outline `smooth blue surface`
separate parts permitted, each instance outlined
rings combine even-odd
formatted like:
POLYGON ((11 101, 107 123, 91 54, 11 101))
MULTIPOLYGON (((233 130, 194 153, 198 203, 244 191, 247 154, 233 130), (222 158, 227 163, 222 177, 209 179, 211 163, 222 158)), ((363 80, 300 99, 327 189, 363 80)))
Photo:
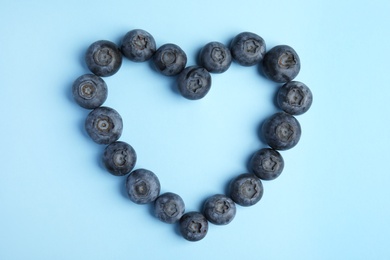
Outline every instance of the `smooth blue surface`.
MULTIPOLYGON (((389 132, 389 46, 390 2, 386 0, 370 1, 256 1, 126 1, 20 1, 2 0, 0 12, 1 133, 0 206, 0 259, 313 259, 390 259, 390 207, 389 132), (211 226, 205 240, 195 243, 187 242, 178 234, 176 226, 159 222, 151 213, 151 207, 136 205, 127 198, 123 191, 124 179, 112 176, 102 168, 100 158, 104 147, 91 142, 83 129, 83 123, 88 111, 77 106, 71 96, 71 85, 76 78, 88 71, 83 61, 84 52, 93 41, 104 39, 119 43, 125 32, 136 28, 146 29, 155 37, 158 46, 170 42, 178 45, 188 54, 188 65, 195 64, 198 50, 209 41, 219 41, 227 44, 238 32, 249 31, 261 35, 269 48, 281 44, 291 45, 299 54, 302 64, 301 72, 296 79, 303 82, 313 91, 314 99, 313 106, 307 113, 297 117, 302 127, 302 137, 297 147, 282 153, 286 165, 282 175, 274 181, 263 182, 265 191, 262 200, 253 207, 238 207, 236 218, 227 226, 211 226)), ((138 153, 137 168, 149 168, 159 176, 163 192, 171 191, 182 195, 188 211, 200 209, 203 201, 210 195, 225 192, 226 185, 234 176, 247 171, 246 163, 255 151, 266 146, 259 140, 258 129, 264 119, 277 111, 273 101, 278 85, 263 78, 256 67, 245 68, 234 63, 226 73, 213 76, 213 85, 208 95, 200 101, 190 101, 183 98, 175 90, 174 79, 165 77, 152 70, 149 63, 135 63, 125 60, 120 71, 106 80, 110 93, 105 105, 115 108, 124 118, 124 130, 121 140, 129 142, 138 153)))

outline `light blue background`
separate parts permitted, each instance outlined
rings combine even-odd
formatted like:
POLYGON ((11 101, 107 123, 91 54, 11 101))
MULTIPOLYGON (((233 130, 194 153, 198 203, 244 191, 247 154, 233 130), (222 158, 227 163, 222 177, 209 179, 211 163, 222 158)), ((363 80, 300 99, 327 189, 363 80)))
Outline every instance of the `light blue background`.
MULTIPOLYGON (((311 259, 390 259, 390 241, 389 110, 389 24, 390 2, 386 0, 354 1, 321 0, 283 1, 148 1, 21 1, 1 0, 0 16, 1 163, 0 176, 0 259, 311 259), (87 47, 94 41, 104 39, 119 43, 125 32, 137 28, 145 29, 155 37, 158 46, 170 42, 177 44, 188 54, 188 65, 193 65, 199 49, 212 40, 227 44, 238 33, 248 30, 265 38, 268 49, 279 44, 290 44, 301 56, 302 70, 296 79, 310 86, 314 96, 313 106, 307 113, 298 117, 304 132, 297 147, 282 153, 286 165, 281 177, 271 182, 263 182, 265 191, 262 200, 253 207, 238 207, 236 218, 227 226, 210 225, 209 233, 204 240, 192 244, 180 237, 174 225, 163 224, 151 215, 151 207, 136 205, 126 198, 123 189, 124 178, 117 178, 107 173, 99 163, 103 148, 90 140, 83 129, 83 123, 88 111, 75 105, 70 93, 72 82, 87 71, 82 58, 87 47)), ((163 192, 171 191, 182 195, 188 211, 199 210, 205 198, 213 194, 225 192, 226 185, 234 176, 247 171, 246 162, 255 151, 265 146, 259 139, 257 132, 262 121, 276 111, 273 98, 278 86, 259 75, 256 67, 244 68, 234 63, 225 74, 213 75, 213 88, 203 100, 188 101, 175 92, 174 81, 153 71, 148 63, 135 63, 125 60, 117 75, 105 79, 109 88, 109 96, 105 104, 116 109, 124 119, 124 130, 121 140, 129 142, 138 153, 137 168, 149 168, 159 176, 163 192)))

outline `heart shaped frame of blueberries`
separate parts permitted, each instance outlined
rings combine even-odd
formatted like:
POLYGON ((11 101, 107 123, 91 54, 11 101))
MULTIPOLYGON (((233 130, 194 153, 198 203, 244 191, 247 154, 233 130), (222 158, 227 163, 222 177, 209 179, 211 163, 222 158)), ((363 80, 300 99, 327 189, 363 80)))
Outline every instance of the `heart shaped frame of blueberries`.
POLYGON ((260 200, 263 194, 263 186, 261 180, 273 180, 280 175, 284 167, 284 161, 278 150, 286 150, 296 146, 302 134, 300 124, 294 116, 305 113, 311 106, 313 97, 311 91, 305 84, 293 80, 300 71, 300 59, 294 49, 286 45, 279 45, 266 52, 266 46, 264 40, 256 34, 249 32, 242 32, 232 39, 229 48, 219 42, 210 42, 201 49, 199 54, 198 65, 186 67, 187 57, 184 51, 176 44, 164 44, 157 49, 153 36, 145 30, 136 29, 128 32, 123 38, 120 47, 111 41, 99 40, 90 45, 85 54, 85 60, 88 68, 94 74, 84 74, 75 80, 72 87, 73 99, 83 108, 92 110, 88 115, 85 122, 85 129, 93 141, 106 146, 102 160, 108 172, 116 176, 126 176, 125 187, 130 200, 138 204, 154 203, 154 213, 157 218, 166 223, 179 223, 179 231, 187 241, 198 241, 204 238, 208 231, 209 222, 218 225, 226 225, 232 221, 236 213, 236 204, 243 206, 252 206, 260 200), (160 194, 160 181, 152 171, 145 169, 134 169, 137 158, 136 152, 131 145, 119 140, 123 129, 122 118, 116 110, 102 106, 107 97, 107 86, 102 77, 112 76, 120 69, 123 56, 135 62, 143 62, 151 60, 156 70, 166 76, 177 76, 177 87, 182 96, 191 100, 202 99, 211 88, 211 73, 224 73, 234 61, 243 66, 260 66, 265 76, 271 80, 283 84, 278 90, 276 98, 277 104, 282 111, 276 113, 264 121, 261 131, 266 142, 269 146, 254 153, 250 161, 248 173, 240 174, 230 182, 228 194, 217 194, 207 198, 200 211, 185 212, 185 203, 179 195, 171 192, 160 194))

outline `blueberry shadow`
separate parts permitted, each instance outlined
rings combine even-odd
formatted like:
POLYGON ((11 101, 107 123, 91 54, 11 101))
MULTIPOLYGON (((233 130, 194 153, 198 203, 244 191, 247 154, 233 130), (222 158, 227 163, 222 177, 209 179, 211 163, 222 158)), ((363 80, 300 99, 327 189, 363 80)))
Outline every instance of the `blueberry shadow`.
POLYGON ((107 173, 112 174, 108 172, 105 166, 104 167, 103 156, 103 150, 105 149, 99 149, 99 153, 96 153, 96 164, 99 165, 99 168, 104 171, 107 171, 107 173))
POLYGON ((265 75, 263 68, 263 62, 261 61, 256 65, 257 67, 257 71, 260 76, 266 79, 270 79, 265 75))
POLYGON ((253 151, 250 155, 249 153, 246 159, 246 168, 248 173, 253 173, 253 171, 251 165, 252 158, 253 156, 259 149, 255 151, 253 151))
POLYGON ((257 135, 260 141, 263 146, 266 146, 266 141, 263 134, 263 127, 265 122, 268 118, 268 117, 261 122, 260 123, 257 128, 257 135))
MULTIPOLYGON (((70 103, 73 105, 77 105, 78 107, 78 105, 74 99, 73 96, 73 88, 72 88, 74 81, 72 82, 68 81, 70 82, 66 82, 65 86, 63 87, 64 91, 64 95, 69 102, 70 103)), ((75 78, 74 80, 76 80, 75 78)))
POLYGON ((177 81, 177 76, 174 76, 173 80, 171 80, 170 84, 170 88, 172 92, 176 95, 181 96, 181 94, 178 88, 177 81))
POLYGON ((111 173, 109 173, 104 164, 103 160, 103 156, 104 150, 106 146, 98 145, 99 146, 97 150, 99 151, 97 152, 96 153, 96 162, 100 169, 104 171, 101 172, 107 173, 111 175, 111 173))
MULTIPOLYGON (((122 33, 113 40, 113 44, 114 42, 117 46, 119 50, 121 49, 122 41, 124 37, 128 32, 129 31, 123 31, 122 33)), ((122 55, 122 59, 127 59, 126 57, 122 55)))
POLYGON ((197 49, 198 50, 194 52, 194 57, 193 57, 196 63, 196 65, 201 66, 200 58, 201 54, 200 56, 201 50, 202 50, 204 46, 200 47, 197 49))
POLYGON ((224 187, 224 194, 228 197, 230 197, 230 192, 231 188, 230 187, 233 180, 233 179, 239 175, 238 173, 237 176, 234 176, 227 180, 225 180, 224 187))
POLYGON ((155 219, 157 219, 155 215, 154 208, 154 202, 152 202, 147 204, 146 204, 148 212, 149 212, 150 216, 151 216, 155 219))
POLYGON ((180 221, 177 221, 179 222, 173 224, 173 228, 174 232, 177 236, 182 237, 182 235, 180 231, 180 221))
POLYGON ((273 103, 273 105, 277 108, 279 108, 279 105, 277 99, 278 101, 277 94, 279 89, 278 87, 274 94, 273 103))
POLYGON ((82 47, 84 48, 80 48, 79 53, 78 59, 79 63, 81 66, 85 71, 89 71, 89 67, 88 69, 85 59, 86 52, 89 47, 89 45, 87 46, 82 47))
POLYGON ((104 171, 101 172, 107 172, 102 159, 103 153, 106 146, 104 145, 94 143, 88 134, 85 128, 85 118, 87 117, 87 113, 86 112, 84 116, 79 118, 78 126, 79 130, 84 138, 89 142, 91 142, 96 148, 94 149, 95 155, 95 161, 100 169, 104 171))
POLYGON ((158 71, 155 65, 154 64, 152 59, 151 58, 148 62, 148 65, 151 70, 155 73, 158 74, 159 77, 164 78, 164 79, 169 81, 169 84, 168 84, 171 91, 172 92, 175 94, 180 96, 181 95, 178 89, 177 84, 177 76, 179 75, 168 76, 164 75, 158 71))
POLYGON ((127 200, 128 201, 130 201, 129 197, 127 192, 125 183, 126 181, 125 176, 124 181, 118 182, 119 184, 119 190, 122 197, 123 198, 127 200))
POLYGON ((277 87, 275 89, 273 101, 273 103, 275 107, 275 109, 276 107, 278 111, 277 112, 281 111, 280 108, 279 104, 278 103, 278 95, 279 89, 286 83, 278 83, 277 87))
POLYGON ((79 130, 86 139, 90 139, 90 138, 85 128, 85 120, 87 116, 88 113, 83 114, 83 116, 79 118, 78 124, 78 128, 79 130))
POLYGON ((153 57, 151 58, 147 61, 145 62, 147 62, 149 67, 152 71, 161 75, 161 74, 157 69, 153 61, 153 57))

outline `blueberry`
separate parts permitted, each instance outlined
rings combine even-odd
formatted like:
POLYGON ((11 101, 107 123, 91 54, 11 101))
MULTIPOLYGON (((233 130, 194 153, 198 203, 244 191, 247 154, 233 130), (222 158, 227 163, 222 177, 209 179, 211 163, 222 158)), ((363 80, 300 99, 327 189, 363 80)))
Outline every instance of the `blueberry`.
POLYGON ((242 206, 251 206, 257 203, 261 198, 263 194, 263 187, 261 182, 259 178, 257 178, 254 174, 244 173, 233 179, 230 185, 230 196, 234 202, 242 206))
POLYGON ((73 97, 77 104, 84 108, 88 109, 92 109, 96 108, 100 106, 104 103, 107 98, 108 93, 107 86, 103 79, 93 74, 86 74, 77 78, 73 84, 72 91, 73 97))
POLYGON ((113 75, 120 69, 122 62, 122 55, 119 49, 115 43, 108 41, 104 40, 100 40, 95 42, 89 46, 86 53, 85 58, 87 66, 91 72, 98 76, 104 77, 113 75))
POLYGON ((293 48, 289 46, 285 45, 280 45, 273 48, 266 53, 263 60, 262 65, 263 71, 266 76, 270 79, 276 82, 282 83, 291 81, 297 76, 300 70, 300 61, 299 57, 293 48))
POLYGON ((145 204, 150 203, 156 200, 160 193, 160 183, 157 176, 152 172, 148 170, 144 169, 137 169, 129 174, 126 181, 126 188, 129 199, 138 204, 145 204))
POLYGON ((205 69, 201 67, 197 66, 191 66, 184 69, 179 75, 177 79, 178 89, 182 96, 186 98, 191 100, 195 100, 203 98, 209 91, 211 87, 211 76, 209 72, 205 69))
POLYGON ((268 148, 263 148, 256 152, 252 157, 250 163, 250 167, 253 173, 258 177, 263 180, 272 180, 278 177, 282 173, 284 166, 284 161, 281 155, 278 151, 268 148))
POLYGON ((122 119, 118 112, 112 108, 106 107, 98 107, 90 112, 87 117, 85 123, 85 128, 88 134, 92 139, 95 142, 99 144, 109 144, 113 142, 118 140, 122 133, 123 125, 122 119))
POLYGON ((232 57, 229 49, 223 44, 219 42, 210 42, 204 46, 201 50, 199 54, 199 62, 202 67, 206 68, 209 72, 214 73, 222 73, 226 71, 230 66, 232 61, 232 57))
POLYGON ((225 225, 231 222, 235 216, 236 212, 236 207, 234 202, 228 197, 224 195, 218 194, 210 197, 206 200, 203 206, 203 213, 207 220, 214 224, 219 225, 225 225))
POLYGON ((176 222, 181 218, 184 213, 185 209, 185 205, 184 202, 180 196, 174 193, 168 192, 161 195, 155 200, 154 207, 154 212, 156 217, 162 221, 171 224, 176 222))
POLYGON ((156 50, 156 44, 154 39, 152 35, 146 31, 139 29, 129 31, 122 40, 121 47, 122 54, 129 59, 136 62, 142 62, 150 59, 156 50))
POLYGON ((205 237, 208 231, 208 222, 206 218, 201 213, 193 211, 194 212, 189 212, 183 215, 180 220, 179 226, 180 232, 185 239, 192 242, 201 240, 205 237))
POLYGON ((295 146, 298 142, 300 138, 301 134, 301 128, 299 123, 296 118, 291 115, 284 112, 278 112, 266 120, 263 125, 262 128, 263 135, 267 144, 274 149, 279 150, 286 150, 291 148, 295 146))
POLYGON ((305 113, 310 107, 312 103, 313 97, 311 92, 309 88, 304 84, 300 82, 296 81, 292 81, 283 85, 279 90, 277 94, 277 102, 280 108, 284 111, 292 115, 299 115, 305 113))
POLYGON ((153 63, 157 71, 158 71, 164 75, 169 76, 173 76, 178 74, 185 68, 187 61, 187 57, 184 51, 178 46, 174 44, 164 44, 157 50, 153 57, 153 63))
POLYGON ((116 176, 123 176, 127 174, 134 168, 137 158, 136 153, 132 146, 124 142, 117 141, 110 144, 105 148, 103 156, 103 162, 107 170, 112 174, 116 176))
POLYGON ((231 42, 230 47, 231 54, 234 60, 241 65, 246 66, 251 66, 261 62, 264 56, 266 51, 266 47, 265 42, 262 37, 256 34, 249 32, 244 32, 237 35, 231 42))

